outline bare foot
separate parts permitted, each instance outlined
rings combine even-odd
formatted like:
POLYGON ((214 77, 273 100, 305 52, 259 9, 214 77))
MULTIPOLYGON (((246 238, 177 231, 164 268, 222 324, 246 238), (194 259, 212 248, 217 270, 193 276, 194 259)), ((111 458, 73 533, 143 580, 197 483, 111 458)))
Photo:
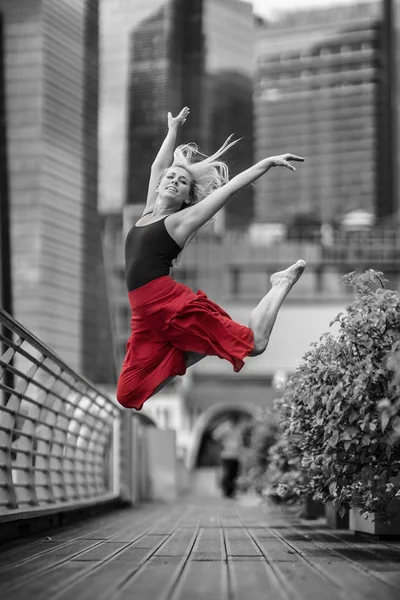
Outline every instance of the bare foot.
POLYGON ((303 260, 298 260, 297 262, 289 267, 285 270, 275 273, 271 275, 270 280, 272 287, 284 284, 289 286, 289 289, 296 283, 302 274, 306 266, 306 262, 303 260))

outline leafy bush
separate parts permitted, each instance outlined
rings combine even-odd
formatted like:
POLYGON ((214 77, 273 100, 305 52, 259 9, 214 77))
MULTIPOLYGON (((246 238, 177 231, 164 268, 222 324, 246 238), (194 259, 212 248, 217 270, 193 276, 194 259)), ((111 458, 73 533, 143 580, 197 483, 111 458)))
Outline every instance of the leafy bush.
POLYGON ((315 500, 333 500, 335 508, 342 514, 350 507, 356 507, 366 513, 375 512, 382 518, 385 513, 385 507, 396 494, 400 496, 400 408, 399 404, 400 354, 400 293, 385 289, 382 273, 370 270, 360 275, 351 273, 343 278, 344 283, 355 287, 356 300, 330 324, 338 323, 339 335, 323 334, 319 343, 313 344, 296 371, 288 381, 283 397, 279 402, 282 419, 283 440, 270 451, 269 465, 265 478, 267 494, 276 493, 283 499, 291 500, 304 494, 312 494, 315 500), (282 469, 282 451, 286 458, 286 466, 282 469))
POLYGON ((276 503, 295 504, 304 493, 306 485, 306 475, 301 466, 301 456, 298 447, 283 436, 269 449, 269 456, 268 467, 262 478, 262 486, 261 493, 263 497, 276 503))
POLYGON ((400 342, 396 342, 394 345, 393 352, 389 357, 387 363, 388 369, 393 372, 392 387, 393 385, 393 393, 379 402, 380 415, 382 428, 385 429, 390 422, 391 428, 391 441, 393 445, 400 440, 400 395, 398 391, 400 388, 400 342))
POLYGON ((264 486, 264 478, 269 462, 269 450, 276 442, 278 438, 278 425, 275 418, 269 411, 265 411, 260 417, 244 425, 242 429, 242 441, 243 447, 241 459, 241 469, 242 473, 239 482, 241 489, 247 489, 251 488, 260 494, 264 486))

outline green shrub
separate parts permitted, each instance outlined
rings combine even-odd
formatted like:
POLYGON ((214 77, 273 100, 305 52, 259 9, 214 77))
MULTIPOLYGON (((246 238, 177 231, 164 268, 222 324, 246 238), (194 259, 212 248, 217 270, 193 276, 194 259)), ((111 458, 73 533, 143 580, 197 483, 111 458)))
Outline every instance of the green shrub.
POLYGON ((385 289, 382 273, 370 270, 360 275, 351 273, 343 278, 344 283, 355 287, 356 298, 344 313, 339 314, 334 321, 339 329, 338 335, 324 334, 319 343, 313 344, 288 382, 283 397, 279 402, 282 419, 283 440, 270 453, 269 465, 265 478, 268 493, 277 493, 281 498, 290 500, 311 493, 315 500, 333 500, 335 508, 342 514, 350 507, 357 507, 366 513, 377 512, 379 518, 384 515, 386 505, 396 494, 400 495, 400 408, 399 404, 400 296, 398 292, 385 289), (286 469, 280 469, 282 450, 287 459, 286 469))
POLYGON ((264 484, 264 478, 269 462, 269 449, 276 443, 279 433, 276 418, 269 411, 265 411, 261 416, 243 426, 242 431, 242 437, 243 447, 241 459, 241 475, 239 484, 242 489, 252 489, 261 494, 264 484))

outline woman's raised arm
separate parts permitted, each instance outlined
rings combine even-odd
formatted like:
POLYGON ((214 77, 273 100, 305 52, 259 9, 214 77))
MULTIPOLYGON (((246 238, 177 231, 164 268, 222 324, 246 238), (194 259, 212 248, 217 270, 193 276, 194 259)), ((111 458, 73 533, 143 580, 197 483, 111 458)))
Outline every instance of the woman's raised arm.
POLYGON ((281 155, 270 157, 263 160, 235 176, 230 181, 220 188, 216 189, 200 202, 180 212, 181 218, 181 222, 179 225, 180 235, 179 237, 187 239, 206 223, 222 208, 223 208, 234 194, 246 186, 252 183, 267 172, 273 167, 285 167, 293 171, 297 170, 289 161, 298 161, 303 162, 304 158, 289 153, 281 155))
POLYGON ((189 107, 184 107, 176 117, 172 117, 172 113, 168 112, 168 132, 157 154, 151 167, 151 171, 145 210, 144 208, 143 214, 151 212, 156 199, 156 191, 162 172, 172 165, 177 134, 179 127, 184 124, 190 112, 189 107))

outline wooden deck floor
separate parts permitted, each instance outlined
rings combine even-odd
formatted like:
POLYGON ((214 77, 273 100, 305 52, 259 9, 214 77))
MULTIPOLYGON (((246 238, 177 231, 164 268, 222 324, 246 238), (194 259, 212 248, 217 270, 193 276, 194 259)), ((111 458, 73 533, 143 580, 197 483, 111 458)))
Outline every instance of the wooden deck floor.
POLYGON ((292 514, 261 506, 245 499, 234 501, 213 500, 203 503, 189 499, 174 505, 151 505, 120 511, 0 546, 0 599, 8 600, 202 600, 337 600, 400 600, 400 542, 373 541, 346 531, 332 531, 321 522, 304 522, 292 514))

